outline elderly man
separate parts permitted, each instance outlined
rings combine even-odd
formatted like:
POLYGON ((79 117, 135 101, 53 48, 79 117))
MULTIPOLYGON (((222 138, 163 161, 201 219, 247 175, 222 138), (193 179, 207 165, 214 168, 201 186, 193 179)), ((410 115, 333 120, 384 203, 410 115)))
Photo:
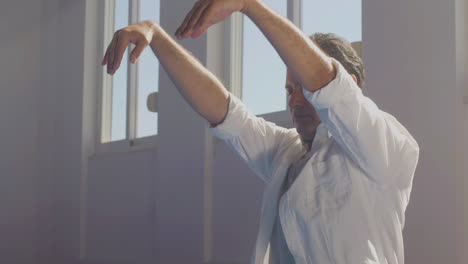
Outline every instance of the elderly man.
MULTIPOLYGON (((117 31, 105 54, 102 64, 107 64, 107 72, 112 75, 119 67, 124 51, 130 42, 137 45, 129 57, 134 64, 145 47, 149 45, 182 95, 193 108, 210 123, 212 132, 233 148, 248 165, 266 183, 259 229, 251 263, 278 263, 389 264, 404 263, 402 232, 419 153, 418 144, 405 128, 391 115, 379 109, 361 90, 364 78, 362 61, 346 41, 333 34, 315 34, 310 38, 289 21, 275 12, 259 0, 199 0, 193 7, 175 34, 179 38, 198 38, 212 25, 224 20, 234 12, 242 12, 256 24, 276 50, 288 68, 286 79, 288 106, 295 129, 284 129, 251 114, 242 102, 226 90, 221 83, 190 54, 175 41, 157 24, 151 21, 144 21, 117 31)), ((263 99, 268 101, 268 93, 263 99)))

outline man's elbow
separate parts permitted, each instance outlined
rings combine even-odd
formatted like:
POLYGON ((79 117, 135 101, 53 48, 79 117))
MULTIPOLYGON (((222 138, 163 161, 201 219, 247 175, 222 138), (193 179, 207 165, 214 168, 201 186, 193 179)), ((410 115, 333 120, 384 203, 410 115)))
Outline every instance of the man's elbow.
POLYGON ((312 75, 313 77, 309 82, 311 83, 305 87, 307 91, 314 92, 326 86, 332 81, 335 79, 337 74, 337 70, 330 59, 326 61, 322 67, 319 67, 319 70, 312 75))

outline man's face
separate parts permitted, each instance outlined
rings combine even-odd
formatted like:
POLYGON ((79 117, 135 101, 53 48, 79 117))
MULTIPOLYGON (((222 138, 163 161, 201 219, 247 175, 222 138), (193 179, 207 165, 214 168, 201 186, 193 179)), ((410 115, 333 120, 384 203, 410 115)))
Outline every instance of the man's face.
POLYGON ((317 127, 321 121, 315 109, 307 100, 303 95, 302 88, 299 81, 294 78, 292 74, 288 70, 286 78, 286 89, 288 97, 288 108, 294 125, 297 131, 303 140, 307 140, 309 141, 313 139, 317 127))

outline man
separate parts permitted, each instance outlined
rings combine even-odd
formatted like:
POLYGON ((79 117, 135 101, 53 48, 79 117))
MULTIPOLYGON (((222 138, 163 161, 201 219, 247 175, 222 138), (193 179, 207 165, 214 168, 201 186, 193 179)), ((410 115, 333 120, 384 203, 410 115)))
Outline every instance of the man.
POLYGON ((288 68, 286 87, 289 101, 288 105, 295 129, 285 129, 252 115, 241 101, 228 93, 216 78, 154 22, 144 21, 117 31, 105 54, 102 64, 107 64, 108 73, 113 75, 120 65, 124 51, 129 43, 137 44, 129 59, 134 63, 148 44, 182 95, 193 108, 210 123, 212 132, 231 146, 266 183, 263 200, 260 227, 251 263, 333 263, 337 264, 404 263, 404 251, 402 237, 406 207, 408 203, 419 152, 418 144, 408 132, 393 116, 380 110, 360 89, 364 80, 362 63, 348 43, 332 34, 315 34, 312 40, 290 22, 273 11, 259 0, 201 0, 196 3, 176 32, 178 38, 198 38, 212 25, 218 23, 237 11, 244 13, 257 25, 277 51, 288 68))

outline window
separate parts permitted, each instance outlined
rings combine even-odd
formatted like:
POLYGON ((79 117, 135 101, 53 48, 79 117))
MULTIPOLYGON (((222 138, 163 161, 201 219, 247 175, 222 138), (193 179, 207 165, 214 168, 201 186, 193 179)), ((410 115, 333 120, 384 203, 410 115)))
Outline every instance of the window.
POLYGON ((350 42, 362 41, 362 0, 330 0, 324 1, 306 0, 302 2, 301 18, 302 16, 302 29, 306 34, 311 35, 316 32, 329 33, 334 33, 344 38, 350 42))
MULTIPOLYGON (((286 68, 284 64, 276 51, 253 22, 248 17, 244 17, 243 34, 243 54, 242 63, 243 67, 242 72, 242 100, 254 114, 259 115, 274 112, 286 110, 286 93, 284 87, 286 79, 286 68)), ((283 16, 287 16, 287 3, 283 0, 264 0, 265 3, 283 16)))
MULTIPOLYGON (((150 48, 146 48, 136 64, 129 63, 129 53, 135 47, 132 43, 125 52, 119 69, 112 77, 103 71, 103 87, 102 96, 100 140, 98 144, 101 148, 114 143, 122 148, 131 146, 144 145, 154 141, 158 131, 158 114, 148 110, 147 100, 149 95, 157 95, 159 76, 159 63, 150 48)), ((160 2, 156 0, 106 0, 106 13, 104 27, 105 36, 103 46, 103 54, 112 38, 115 31, 134 23, 145 20, 152 20, 159 23, 160 9, 160 2)))
MULTIPOLYGON (((232 40, 233 47, 243 45, 240 54, 242 58, 241 71, 233 67, 231 74, 235 76, 239 75, 241 88, 234 86, 234 90, 242 90, 238 95, 255 115, 261 115, 267 119, 280 125, 289 124, 289 117, 286 111, 287 105, 286 93, 284 87, 286 79, 286 67, 272 46, 250 19, 244 16, 231 30, 241 30, 242 41, 232 40), (236 70, 241 72, 237 74, 236 70)), ((279 0, 263 0, 267 5, 282 15, 287 17, 297 25, 301 27, 306 34, 310 35, 316 32, 332 32, 341 36, 359 47, 362 37, 362 0, 336 0, 328 1, 306 0, 293 0, 289 1, 279 0)))

